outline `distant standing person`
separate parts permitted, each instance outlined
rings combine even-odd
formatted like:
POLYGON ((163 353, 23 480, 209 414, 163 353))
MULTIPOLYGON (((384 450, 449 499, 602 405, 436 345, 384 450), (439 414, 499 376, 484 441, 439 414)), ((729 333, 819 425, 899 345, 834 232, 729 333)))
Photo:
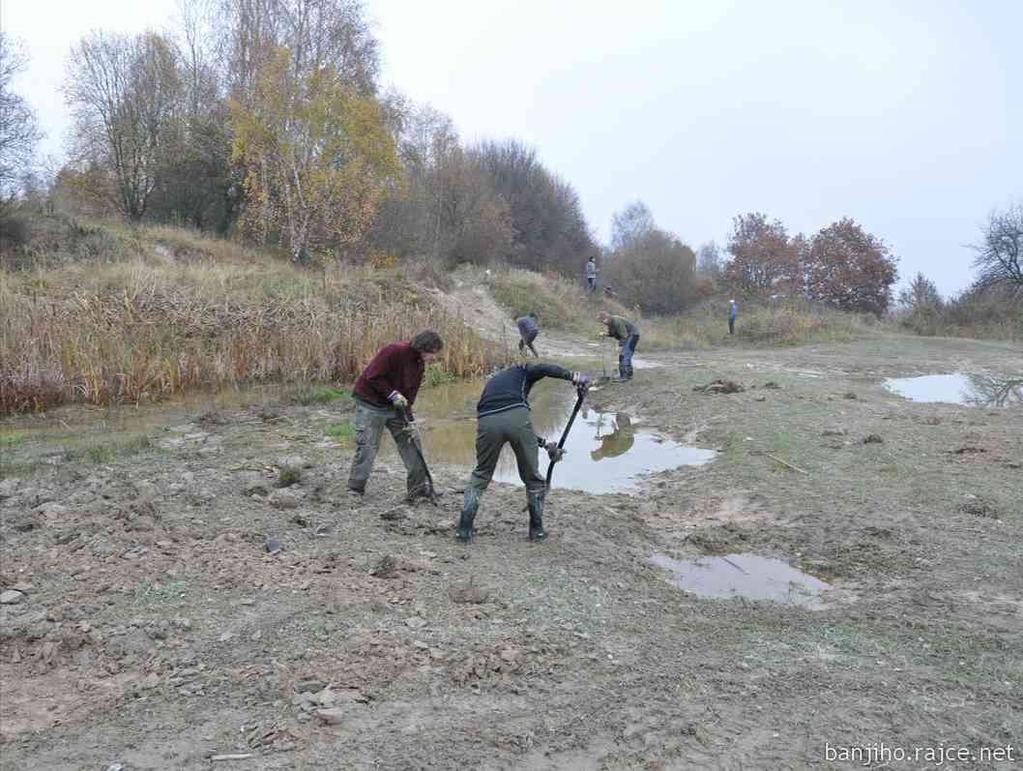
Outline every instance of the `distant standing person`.
POLYGON ((623 317, 601 312, 599 316, 600 321, 607 327, 607 336, 615 338, 619 344, 619 376, 621 380, 630 380, 633 376, 632 358, 638 344, 640 337, 639 329, 637 325, 623 317))
POLYGON ((587 290, 592 293, 596 291, 597 281, 597 267, 595 259, 595 256, 591 256, 588 260, 585 266, 585 276, 587 283, 587 290))
POLYGON ((735 299, 731 299, 729 304, 728 321, 729 335, 734 335, 734 328, 737 315, 737 304, 735 299))
POLYGON ((535 312, 531 312, 515 320, 520 334, 520 340, 518 345, 520 354, 525 355, 525 349, 528 347, 535 357, 539 357, 533 343, 539 332, 537 316, 535 312))
POLYGON ((416 444, 418 439, 407 425, 414 419, 411 410, 424 376, 425 366, 444 347, 441 337, 431 329, 420 332, 409 342, 397 342, 381 348, 360 375, 353 388, 355 406, 354 425, 356 446, 348 482, 348 494, 354 497, 362 497, 373 467, 384 427, 390 431, 407 471, 407 502, 432 495, 421 453, 416 444))

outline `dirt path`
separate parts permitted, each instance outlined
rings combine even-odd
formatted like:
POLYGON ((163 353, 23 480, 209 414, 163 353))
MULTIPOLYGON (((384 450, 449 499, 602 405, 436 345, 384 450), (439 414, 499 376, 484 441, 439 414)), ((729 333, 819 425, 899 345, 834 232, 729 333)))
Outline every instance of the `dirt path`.
MULTIPOLYGON (((477 543, 465 549, 451 538, 460 496, 447 495, 439 508, 402 506, 402 469, 381 467, 362 506, 354 507, 342 491, 351 452, 324 436, 325 426, 347 419, 342 406, 296 406, 286 400, 209 410, 168 408, 120 425, 102 412, 66 410, 46 422, 25 418, 4 423, 0 584, 11 603, 0 605, 0 718, 5 769, 123 768, 799 768, 823 764, 827 748, 883 743, 910 750, 954 744, 977 750, 1023 744, 1023 410, 908 403, 879 386, 882 376, 949 371, 1023 372, 1020 346, 969 341, 879 338, 855 343, 780 350, 660 354, 657 370, 638 370, 634 383, 593 394, 601 408, 634 410, 669 436, 721 450, 714 464, 655 475, 637 497, 557 491, 550 499, 548 543, 528 544, 519 487, 495 484, 483 499, 477 543), (834 594, 822 611, 737 599, 703 599, 678 590, 649 559, 656 553, 680 559, 745 552, 783 559, 831 582, 834 594), (720 377, 746 386, 739 394, 702 394, 692 389, 720 377), (284 466, 300 468, 295 485, 275 487, 284 466), (252 755, 244 760, 210 763, 224 753, 252 755)), ((467 469, 441 466, 434 474, 445 488, 459 489, 467 469)), ((918 759, 891 768, 934 768, 918 759)))
MULTIPOLYGON (((454 287, 447 293, 438 291, 433 294, 435 298, 450 314, 459 316, 482 337, 492 341, 503 347, 511 358, 516 357, 519 335, 512 315, 494 300, 486 284, 486 277, 474 272, 461 271, 454 275, 454 287)), ((542 328, 535 345, 543 358, 576 358, 599 359, 602 349, 607 356, 612 349, 611 342, 602 346, 596 339, 588 340, 557 330, 542 328)))

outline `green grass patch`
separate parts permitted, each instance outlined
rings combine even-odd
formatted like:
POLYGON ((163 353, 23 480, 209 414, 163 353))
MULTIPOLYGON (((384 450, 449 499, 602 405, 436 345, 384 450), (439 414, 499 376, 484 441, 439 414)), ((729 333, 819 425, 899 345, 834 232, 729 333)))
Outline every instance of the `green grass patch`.
POLYGON ((41 469, 42 464, 37 462, 17 462, 13 463, 5 462, 0 462, 0 479, 13 478, 26 478, 32 476, 41 469))
POLYGON ((452 383, 456 381, 456 377, 445 369, 440 363, 433 361, 428 364, 425 370, 423 382, 428 387, 433 387, 452 383))
POLYGON ((136 603, 151 601, 165 601, 183 595, 187 588, 187 583, 180 579, 169 579, 163 582, 143 580, 139 582, 134 591, 134 599, 136 603))
POLYGON ((326 386, 312 386, 314 387, 305 388, 293 395, 292 402, 299 405, 306 406, 318 404, 326 404, 341 400, 351 401, 352 397, 350 393, 344 390, 326 386))
POLYGON ((108 464, 113 462, 118 458, 129 457, 153 449, 154 445, 148 435, 142 434, 135 434, 104 442, 96 442, 90 441, 80 445, 64 446, 63 451, 63 461, 69 462, 80 460, 95 464, 108 464))
POLYGON ((351 423, 347 422, 330 423, 325 430, 325 435, 329 437, 343 446, 350 446, 354 444, 354 428, 351 423))
POLYGON ((24 434, 16 432, 4 432, 0 434, 0 449, 11 449, 23 445, 26 438, 24 434))

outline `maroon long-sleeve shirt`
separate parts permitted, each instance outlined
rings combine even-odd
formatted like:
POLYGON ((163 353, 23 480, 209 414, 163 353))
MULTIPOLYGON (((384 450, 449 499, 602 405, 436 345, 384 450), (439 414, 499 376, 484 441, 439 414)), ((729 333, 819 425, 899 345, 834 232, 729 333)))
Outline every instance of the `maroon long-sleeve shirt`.
POLYGON ((391 404, 389 397, 395 391, 400 393, 408 400, 410 408, 414 402, 424 375, 425 363, 420 352, 414 349, 409 342, 398 342, 386 346, 379 350, 357 379, 353 389, 354 396, 377 407, 387 407, 391 404))

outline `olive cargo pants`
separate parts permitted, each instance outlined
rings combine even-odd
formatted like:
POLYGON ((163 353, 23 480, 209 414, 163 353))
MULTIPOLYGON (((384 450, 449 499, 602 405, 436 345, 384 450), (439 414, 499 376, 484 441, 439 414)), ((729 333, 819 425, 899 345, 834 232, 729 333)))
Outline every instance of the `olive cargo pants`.
POLYGON ((405 429, 405 425, 394 409, 377 407, 357 399, 354 420, 356 446, 348 484, 348 489, 363 493, 370 476, 379 447, 382 434, 385 427, 390 431, 407 471, 407 493, 410 498, 429 494, 426 472, 415 444, 418 440, 414 433, 405 429))
POLYGON ((538 446, 537 437, 531 424, 530 413, 526 407, 517 407, 478 418, 476 441, 477 464, 467 485, 481 494, 487 488, 491 480, 504 444, 510 444, 515 455, 519 474, 529 493, 539 493, 545 490, 545 478, 540 475, 538 468, 538 446))

